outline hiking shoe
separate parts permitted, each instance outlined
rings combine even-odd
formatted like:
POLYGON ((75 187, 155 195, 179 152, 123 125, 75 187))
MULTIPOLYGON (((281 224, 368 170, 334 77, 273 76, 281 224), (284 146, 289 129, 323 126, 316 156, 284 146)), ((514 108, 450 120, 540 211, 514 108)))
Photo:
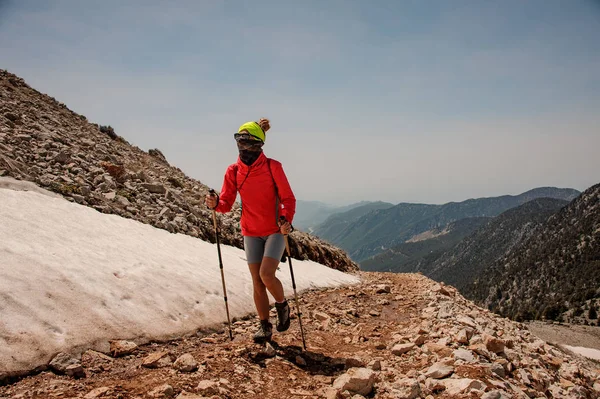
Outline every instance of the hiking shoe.
POLYGON ((263 343, 270 340, 272 336, 272 324, 267 320, 261 320, 259 330, 254 334, 253 338, 256 343, 263 343))
POLYGON ((277 318, 278 318, 276 327, 277 331, 282 332, 287 330, 290 326, 290 310, 287 300, 282 303, 275 303, 277 314, 277 318))

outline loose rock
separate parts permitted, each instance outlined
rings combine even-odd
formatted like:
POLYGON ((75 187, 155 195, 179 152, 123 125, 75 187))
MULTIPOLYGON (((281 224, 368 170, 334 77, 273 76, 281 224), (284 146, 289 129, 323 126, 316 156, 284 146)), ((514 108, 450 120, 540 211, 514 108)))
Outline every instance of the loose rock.
POLYGON ((367 368, 352 368, 334 381, 333 387, 341 391, 347 390, 354 394, 369 395, 372 391, 376 376, 375 372, 367 368))
POLYGON ((454 371, 454 367, 443 363, 435 363, 429 368, 425 374, 427 378, 439 379, 447 377, 451 375, 454 371))
POLYGON ((473 389, 477 390, 481 390, 485 389, 485 385, 483 382, 467 378, 463 378, 453 379, 451 378, 440 381, 446 388, 445 392, 450 395, 457 395, 462 393, 466 393, 473 389))
POLYGON ((217 382, 209 380, 203 380, 198 384, 197 388, 196 388, 199 393, 205 396, 210 396, 219 394, 219 385, 217 382))
POLYGON ((391 287, 388 285, 378 285, 376 288, 376 293, 379 294, 391 293, 391 287))
POLYGON ((172 386, 168 384, 164 384, 156 388, 150 392, 149 391, 149 396, 153 398, 159 399, 172 397, 174 394, 174 390, 172 386))
POLYGON ((504 351, 505 347, 505 342, 501 339, 492 336, 488 334, 484 334, 483 337, 484 343, 487 349, 492 352, 495 353, 500 353, 504 351))
POLYGON ((172 362, 168 352, 162 351, 151 354, 144 359, 141 366, 148 368, 158 368, 170 366, 172 362))
POLYGON ((134 342, 122 340, 117 340, 115 341, 110 341, 110 353, 115 357, 119 357, 131 354, 138 347, 134 342))
POLYGON ((178 370, 182 372, 192 372, 198 369, 198 363, 191 354, 184 354, 178 358, 174 363, 174 367, 178 370))
POLYGON ((404 344, 399 344, 395 345, 392 349, 392 353, 396 355, 401 355, 406 353, 410 351, 414 348, 415 348, 415 344, 413 343, 406 343, 404 344))
POLYGON ((60 374, 64 374, 67 372, 67 368, 72 365, 76 365, 81 366, 80 361, 76 359, 68 354, 61 352, 55 356, 49 364, 50 368, 56 372, 60 374))

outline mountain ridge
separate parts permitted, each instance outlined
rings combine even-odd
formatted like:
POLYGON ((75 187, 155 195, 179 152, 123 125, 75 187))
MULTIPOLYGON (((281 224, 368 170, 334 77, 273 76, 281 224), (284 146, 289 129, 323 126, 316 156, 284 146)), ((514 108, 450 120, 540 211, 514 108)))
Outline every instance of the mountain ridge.
POLYGON ((422 234, 433 232, 440 232, 440 234, 428 239, 410 240, 389 249, 379 254, 360 263, 361 270, 370 271, 386 271, 399 273, 404 272, 418 272, 428 275, 427 271, 424 267, 435 259, 439 257, 446 251, 456 245, 463 239, 472 233, 482 225, 488 222, 491 218, 483 217, 478 218, 465 218, 451 223, 443 229, 438 229, 430 230, 422 234))
POLYGON ((554 319, 562 318, 565 311, 583 306, 587 301, 600 299, 600 223, 600 183, 584 191, 580 196, 552 216, 523 244, 496 262, 484 278, 478 280, 466 287, 465 294, 503 315, 517 319, 535 319, 539 318, 554 319))
POLYGON ((401 243, 416 235, 435 228, 439 228, 457 220, 469 217, 485 217, 496 216, 504 211, 524 203, 537 196, 542 197, 551 197, 569 200, 574 198, 580 193, 573 189, 563 189, 542 187, 530 190, 515 196, 508 195, 497 197, 488 197, 477 199, 471 199, 460 202, 453 202, 441 205, 436 205, 401 203, 384 210, 377 210, 364 215, 333 237, 326 235, 319 235, 325 239, 347 251, 351 258, 359 262, 401 243))
POLYGON ((371 202, 366 202, 358 203, 361 205, 343 211, 332 213, 325 221, 315 228, 314 233, 315 235, 319 236, 323 235, 329 237, 335 237, 336 231, 343 230, 345 226, 347 226, 362 216, 376 210, 389 208, 393 206, 393 204, 381 201, 375 201, 371 202))
POLYGON ((490 221, 489 223, 461 242, 457 246, 452 252, 443 254, 433 266, 428 275, 436 281, 443 281, 456 287, 461 290, 475 277, 485 272, 486 266, 492 264, 504 254, 509 252, 535 233, 537 227, 541 225, 552 215, 568 204, 568 202, 560 199, 548 198, 535 198, 517 207, 509 209, 490 221), (470 279, 463 279, 465 273, 471 274, 470 279))
MULTIPOLYGON (((433 246, 434 251, 412 263, 404 265, 400 262, 390 271, 401 272, 419 272, 437 281, 441 281, 454 286, 461 290, 476 278, 502 256, 520 244, 537 231, 536 229, 561 208, 567 205, 567 201, 549 198, 537 198, 517 207, 508 210, 493 218, 483 218, 477 219, 481 224, 471 224, 469 230, 460 231, 456 240, 451 241, 449 246, 439 246, 440 237, 416 243, 406 243, 385 252, 363 263, 370 267, 374 267, 385 258, 385 265, 393 264, 394 258, 393 253, 394 249, 413 246, 423 246, 427 250, 433 246)), ((450 225, 468 222, 471 219, 462 219, 450 225)))
POLYGON ((296 228, 311 233, 321 224, 331 216, 331 215, 348 211, 354 208, 362 206, 370 203, 370 201, 362 201, 342 206, 331 205, 318 201, 297 200, 296 214, 294 223, 296 228))

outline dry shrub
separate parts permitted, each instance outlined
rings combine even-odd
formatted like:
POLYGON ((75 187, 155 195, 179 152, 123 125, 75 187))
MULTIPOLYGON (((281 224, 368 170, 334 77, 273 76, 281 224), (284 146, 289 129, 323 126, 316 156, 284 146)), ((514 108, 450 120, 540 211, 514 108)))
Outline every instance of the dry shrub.
POLYGON ((113 140, 118 138, 118 136, 115 132, 113 127, 112 129, 112 126, 101 126, 103 125, 99 126, 99 130, 103 133, 107 134, 109 137, 113 139, 113 140))
POLYGON ((108 172, 115 180, 119 182, 123 182, 125 180, 126 172, 125 167, 122 165, 116 165, 112 163, 104 161, 100 163, 100 166, 108 172))

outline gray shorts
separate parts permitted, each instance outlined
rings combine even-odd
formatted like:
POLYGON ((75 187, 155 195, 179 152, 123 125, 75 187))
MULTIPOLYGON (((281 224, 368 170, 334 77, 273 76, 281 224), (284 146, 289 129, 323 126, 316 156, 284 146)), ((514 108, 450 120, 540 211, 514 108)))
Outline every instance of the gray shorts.
POLYGON ((260 236, 256 237, 250 236, 244 236, 244 247, 248 264, 257 264, 262 262, 263 257, 269 257, 275 259, 280 260, 285 250, 285 243, 284 236, 280 233, 275 233, 268 236, 260 236))

